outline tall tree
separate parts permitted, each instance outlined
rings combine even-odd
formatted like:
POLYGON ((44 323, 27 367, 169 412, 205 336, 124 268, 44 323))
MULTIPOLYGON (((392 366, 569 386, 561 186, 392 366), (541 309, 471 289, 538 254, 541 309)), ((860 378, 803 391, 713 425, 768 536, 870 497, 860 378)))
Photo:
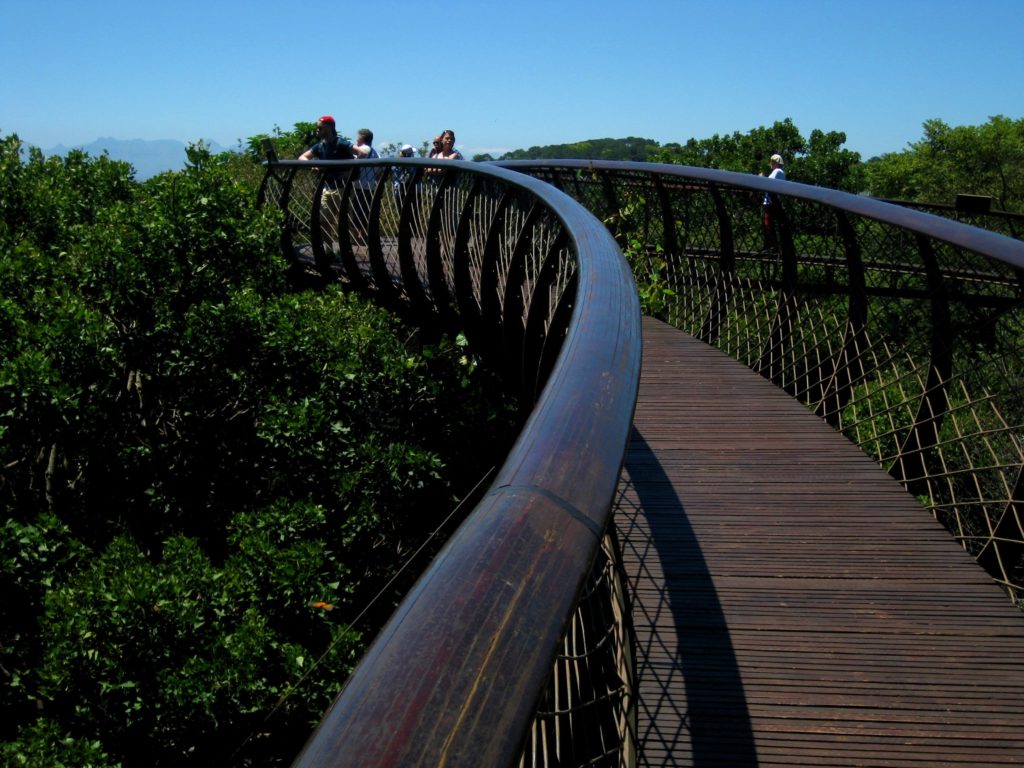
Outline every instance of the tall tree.
POLYGON ((993 197, 993 208, 1024 213, 1024 118, 1012 119, 998 114, 979 126, 950 126, 940 119, 930 119, 923 124, 924 137, 900 153, 888 153, 873 159, 866 166, 868 190, 874 196, 930 202, 951 203, 959 192, 993 197))
POLYGON ((706 139, 691 138, 686 144, 668 143, 651 157, 653 161, 729 170, 746 173, 767 172, 769 160, 772 154, 779 153, 786 161, 786 177, 791 180, 850 191, 860 191, 860 154, 841 147, 847 139, 844 132, 813 130, 809 140, 804 138, 789 117, 768 127, 760 126, 745 133, 735 132, 730 135, 715 135, 706 139))

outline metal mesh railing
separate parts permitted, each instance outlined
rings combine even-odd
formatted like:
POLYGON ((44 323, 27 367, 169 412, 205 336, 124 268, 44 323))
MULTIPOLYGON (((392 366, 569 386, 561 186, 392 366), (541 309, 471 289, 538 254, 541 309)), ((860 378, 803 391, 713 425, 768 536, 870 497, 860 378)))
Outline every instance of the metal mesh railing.
POLYGON ((262 196, 285 211, 283 247, 303 280, 340 281, 411 317, 426 333, 463 332, 521 396, 528 424, 491 490, 381 635, 299 761, 324 765, 630 765, 635 757, 629 647, 612 547, 599 545, 632 410, 639 365, 636 290, 646 310, 728 353, 783 388, 857 443, 919 499, 1018 601, 1024 590, 1024 429, 1022 303, 1024 244, 948 220, 833 191, 711 170, 623 163, 552 162, 503 164, 532 178, 490 165, 376 161, 324 164, 280 163, 269 166, 262 196), (548 184, 570 194, 598 216, 606 228, 572 208, 548 184), (760 202, 769 190, 781 201, 766 228, 760 202), (620 266, 610 234, 627 253, 638 286, 620 266))
POLYGON ((1024 243, 953 221, 830 190, 712 170, 648 164, 524 161, 501 164, 548 182, 576 197, 607 224, 631 261, 645 310, 724 350, 811 407, 900 480, 1019 602, 1024 596, 1024 335, 1024 243), (779 200, 770 228, 763 223, 761 203, 768 190, 779 200))
POLYGON ((465 162, 381 161, 269 162, 260 198, 284 212, 282 247, 300 284, 339 281, 407 317, 427 335, 465 333, 473 351, 497 369, 522 406, 524 428, 492 486, 379 635, 295 764, 320 766, 505 765, 553 766, 628 765, 632 759, 632 698, 625 600, 605 530, 637 394, 640 358, 639 307, 630 271, 608 231, 582 207, 546 184, 503 170, 465 162))
POLYGON ((564 766, 589 766, 608 768, 627 768, 637 763, 635 678, 630 623, 623 579, 620 573, 616 543, 610 531, 604 536, 600 553, 573 615, 525 744, 518 768, 560 768, 564 766))
POLYGON ((1001 210, 992 208, 993 198, 984 196, 966 194, 956 196, 954 204, 924 203, 916 201, 889 199, 882 199, 882 201, 952 219, 966 224, 1002 234, 1017 239, 1024 239, 1024 214, 1001 210))
POLYGON ((407 316, 430 333, 465 331, 475 349, 517 382, 528 403, 535 398, 558 351, 576 295, 576 266, 568 231, 552 210, 537 203, 535 194, 494 175, 407 161, 396 168, 382 162, 368 168, 342 163, 320 169, 307 163, 278 163, 270 167, 261 192, 264 200, 284 210, 283 247, 299 273, 314 281, 342 281, 407 316))

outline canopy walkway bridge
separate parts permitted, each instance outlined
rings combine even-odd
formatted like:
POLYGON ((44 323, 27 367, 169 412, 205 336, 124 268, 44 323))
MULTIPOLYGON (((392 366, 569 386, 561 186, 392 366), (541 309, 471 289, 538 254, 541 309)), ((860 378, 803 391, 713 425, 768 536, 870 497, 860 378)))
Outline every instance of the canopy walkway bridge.
POLYGON ((991 766, 1024 764, 1024 529, 1023 242, 948 219, 830 190, 724 172, 674 166, 563 161, 484 164, 414 160, 346 161, 317 164, 271 160, 260 197, 284 210, 282 245, 299 281, 341 281, 405 315, 428 335, 461 332, 520 398, 524 427, 492 485, 380 634, 297 760, 300 766, 991 766), (765 193, 773 200, 770 222, 761 219, 765 193))

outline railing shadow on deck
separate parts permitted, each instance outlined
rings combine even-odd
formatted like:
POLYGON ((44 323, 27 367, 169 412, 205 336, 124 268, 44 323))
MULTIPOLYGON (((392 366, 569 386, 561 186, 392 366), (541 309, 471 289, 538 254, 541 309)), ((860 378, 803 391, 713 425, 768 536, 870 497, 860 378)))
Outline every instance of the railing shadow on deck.
POLYGON ((299 279, 314 283, 338 280, 405 315, 427 334, 464 332, 475 352, 496 368, 523 405, 525 425, 489 491, 417 583, 366 654, 296 762, 299 766, 488 766, 580 763, 622 765, 632 762, 628 640, 613 547, 605 533, 639 383, 640 319, 636 290, 621 252, 603 225, 577 203, 549 185, 509 171, 470 163, 405 161, 268 162, 260 199, 285 211, 282 245, 299 279))
MULTIPOLYGON (((667 590, 656 603, 669 607, 674 625, 680 629, 671 639, 679 643, 678 653, 670 655, 678 674, 646 674, 652 680, 679 679, 685 691, 685 699, 669 688, 638 698, 638 717, 650 724, 651 733, 638 736, 637 751, 643 753, 645 738, 658 737, 657 750, 672 754, 685 751, 696 766, 718 764, 724 754, 733 766, 758 766, 757 750, 741 673, 722 605, 699 542, 689 522, 684 504, 671 490, 671 483, 657 457, 635 425, 631 437, 629 474, 621 483, 616 524, 624 539, 630 538, 630 529, 643 510, 671 510, 666 514, 651 513, 643 515, 650 532, 639 537, 646 543, 648 535, 659 558, 665 562, 685 562, 690 578, 685 595, 667 590), (640 505, 635 511, 625 499, 627 487, 631 488, 640 505)), ((639 647, 637 660, 658 655, 639 647)), ((650 642, 659 642, 652 634, 650 642)))
POLYGON ((501 166, 541 179, 572 195, 606 223, 626 251, 643 299, 645 311, 728 353, 806 404, 883 466, 931 511, 1006 591, 1024 608, 1024 242, 945 218, 838 191, 724 171, 660 164, 554 160, 500 162, 501 166), (765 194, 773 201, 769 225, 762 218, 765 194))

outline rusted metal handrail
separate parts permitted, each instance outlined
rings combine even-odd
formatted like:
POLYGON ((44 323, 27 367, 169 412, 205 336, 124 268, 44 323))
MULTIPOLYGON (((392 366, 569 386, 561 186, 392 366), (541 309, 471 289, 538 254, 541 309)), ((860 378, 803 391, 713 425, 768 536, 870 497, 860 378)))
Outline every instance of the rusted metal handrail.
POLYGON ((1011 595, 1024 603, 1024 293, 1024 243, 997 233, 873 199, 806 185, 717 170, 668 165, 590 161, 512 161, 499 164, 546 181, 576 197, 607 224, 628 254, 648 311, 733 355, 801 400, 865 450, 920 499, 1011 595), (761 219, 761 200, 768 191, 781 202, 768 232, 761 219))
POLYGON ((286 211, 282 245, 299 273, 321 280, 340 280, 411 317, 429 333, 464 331, 476 350, 500 368, 529 410, 525 425, 490 490, 425 573, 373 644, 296 762, 300 766, 515 765, 529 745, 528 733, 563 637, 599 552, 635 405, 640 361, 639 305, 633 280, 619 249, 603 225, 577 203, 546 184, 506 170, 467 163, 416 160, 318 163, 269 162, 260 198, 286 211))

